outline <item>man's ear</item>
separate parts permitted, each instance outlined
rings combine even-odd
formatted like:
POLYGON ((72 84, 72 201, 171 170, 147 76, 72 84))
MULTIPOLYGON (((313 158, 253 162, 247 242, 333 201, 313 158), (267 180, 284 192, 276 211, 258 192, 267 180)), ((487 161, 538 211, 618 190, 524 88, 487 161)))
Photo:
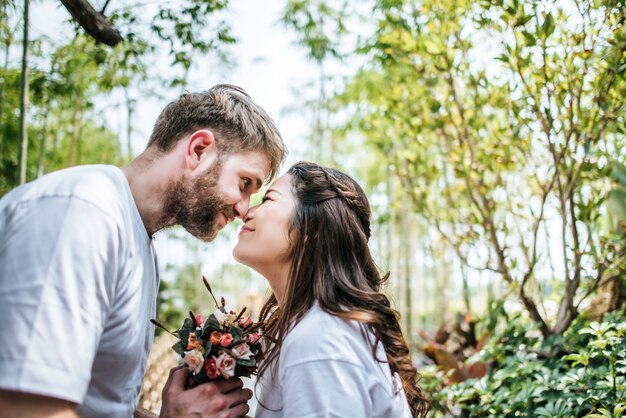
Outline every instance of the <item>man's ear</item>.
POLYGON ((211 130, 204 129, 193 132, 186 141, 185 152, 185 159, 186 167, 192 170, 196 168, 200 165, 212 164, 212 162, 217 156, 217 147, 214 135, 211 130))

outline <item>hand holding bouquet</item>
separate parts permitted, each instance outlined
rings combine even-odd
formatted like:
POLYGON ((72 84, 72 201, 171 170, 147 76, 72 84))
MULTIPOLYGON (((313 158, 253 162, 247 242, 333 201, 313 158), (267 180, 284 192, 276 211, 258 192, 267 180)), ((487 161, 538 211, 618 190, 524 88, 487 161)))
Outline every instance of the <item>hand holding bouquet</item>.
POLYGON ((155 320, 151 321, 180 340, 171 348, 181 356, 181 360, 191 372, 190 387, 219 378, 229 379, 231 377, 248 377, 257 371, 257 362, 261 360, 262 354, 258 325, 253 323, 249 316, 244 316, 245 306, 239 313, 226 309, 224 298, 218 303, 208 282, 203 276, 204 283, 215 302, 216 309, 206 320, 190 311, 181 328, 173 332, 168 331, 164 326, 155 320))

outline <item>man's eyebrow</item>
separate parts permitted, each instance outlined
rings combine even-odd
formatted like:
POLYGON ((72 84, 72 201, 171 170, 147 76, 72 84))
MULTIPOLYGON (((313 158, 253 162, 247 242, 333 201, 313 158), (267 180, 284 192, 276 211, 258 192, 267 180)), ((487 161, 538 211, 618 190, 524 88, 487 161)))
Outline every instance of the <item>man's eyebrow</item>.
POLYGON ((271 188, 269 189, 265 192, 265 196, 266 195, 272 192, 276 193, 280 195, 281 195, 283 194, 279 191, 275 189, 271 188))

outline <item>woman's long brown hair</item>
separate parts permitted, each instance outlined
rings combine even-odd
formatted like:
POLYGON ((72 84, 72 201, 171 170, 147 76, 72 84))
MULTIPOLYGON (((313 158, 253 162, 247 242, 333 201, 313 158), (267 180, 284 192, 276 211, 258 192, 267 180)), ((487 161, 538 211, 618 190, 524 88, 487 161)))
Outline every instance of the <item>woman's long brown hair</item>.
POLYGON ((269 345, 265 360, 259 370, 259 377, 277 360, 282 342, 290 328, 299 322, 317 300, 321 309, 332 315, 359 322, 373 333, 375 341, 371 351, 374 358, 377 344, 382 342, 391 371, 400 375, 413 417, 425 417, 429 408, 429 403, 418 386, 419 375, 410 358, 408 345, 401 332, 398 313, 390 307, 389 299, 381 291, 381 285, 387 280, 389 273, 382 276, 371 255, 368 245, 370 234, 370 208, 366 195, 356 181, 342 172, 307 162, 300 162, 291 167, 287 174, 291 177, 292 191, 296 199, 296 208, 290 231, 291 243, 288 256, 292 265, 283 303, 279 308, 273 294, 261 310, 260 319, 263 323, 264 335, 275 344, 269 345))

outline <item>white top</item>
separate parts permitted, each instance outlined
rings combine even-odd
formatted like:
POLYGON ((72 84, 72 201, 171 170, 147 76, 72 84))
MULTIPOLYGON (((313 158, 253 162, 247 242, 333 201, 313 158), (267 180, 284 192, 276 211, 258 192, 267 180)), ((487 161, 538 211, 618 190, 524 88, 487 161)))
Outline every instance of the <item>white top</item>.
MULTIPOLYGON (((256 411, 256 418, 294 417, 305 418, 331 417, 335 418, 356 417, 362 418, 373 417, 388 418, 393 417, 410 418, 411 414, 399 377, 392 378, 388 364, 374 359, 369 341, 373 341, 373 335, 362 328, 358 322, 345 320, 328 314, 316 304, 286 336, 281 349, 274 380, 269 372, 262 376, 257 385, 258 405, 256 411)), ((377 358, 386 362, 383 346, 379 344, 377 348, 377 358)))
POLYGON ((100 165, 76 167, 56 172, 13 190, 0 201, 0 385, 2 389, 38 394, 68 400, 79 404, 78 413, 85 417, 132 417, 155 330, 148 320, 154 317, 158 279, 155 254, 123 172, 117 167, 100 165))

